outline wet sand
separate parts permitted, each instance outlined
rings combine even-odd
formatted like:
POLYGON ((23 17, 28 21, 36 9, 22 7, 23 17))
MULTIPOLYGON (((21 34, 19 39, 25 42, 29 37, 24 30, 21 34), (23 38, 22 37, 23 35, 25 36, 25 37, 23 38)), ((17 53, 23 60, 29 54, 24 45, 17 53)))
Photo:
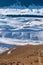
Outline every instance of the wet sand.
POLYGON ((43 45, 27 45, 25 46, 18 46, 17 48, 13 48, 7 51, 0 55, 0 65, 43 65, 43 45))

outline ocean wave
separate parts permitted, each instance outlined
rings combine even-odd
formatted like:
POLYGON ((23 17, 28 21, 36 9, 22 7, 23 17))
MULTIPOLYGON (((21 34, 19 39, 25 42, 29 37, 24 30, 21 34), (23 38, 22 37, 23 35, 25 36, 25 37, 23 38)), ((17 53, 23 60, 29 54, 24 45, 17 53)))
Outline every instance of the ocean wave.
POLYGON ((43 17, 43 8, 39 9, 28 9, 30 8, 22 9, 11 9, 7 8, 9 9, 0 9, 0 15, 42 15, 43 17))
POLYGON ((36 45, 43 44, 43 0, 30 0, 32 1, 28 0, 12 0, 14 1, 10 0, 2 0, 4 1, 0 0, 0 53, 4 52, 9 49, 13 47, 14 45, 18 45, 16 46, 21 45, 29 45, 27 44, 32 45, 36 45), (28 16, 28 17, 24 17, 25 15, 29 15, 28 16), (18 17, 13 17, 15 16, 20 16, 18 17), (29 16, 30 14, 31 16, 29 18, 29 16), (21 16, 23 15, 23 17, 20 17, 21 16))
MULTIPOLYGON (((38 42, 40 43, 34 43, 36 44, 42 44, 43 42, 43 18, 37 18, 31 17, 33 18, 29 17, 30 18, 26 17, 19 17, 15 18, 17 17, 11 18, 13 17, 9 18, 11 17, 7 17, 3 18, 0 18, 0 43, 10 44, 15 45, 25 45, 30 43, 28 42, 38 42)), ((33 44, 35 44, 33 43, 31 43, 33 44)))

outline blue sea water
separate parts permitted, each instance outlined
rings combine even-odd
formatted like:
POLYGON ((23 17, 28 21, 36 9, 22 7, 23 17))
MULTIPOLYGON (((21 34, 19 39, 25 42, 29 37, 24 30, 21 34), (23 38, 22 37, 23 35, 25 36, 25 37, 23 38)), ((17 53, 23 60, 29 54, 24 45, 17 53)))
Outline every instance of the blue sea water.
POLYGON ((2 52, 14 47, 15 47, 16 44, 18 47, 18 45, 22 45, 33 44, 31 45, 43 44, 43 0, 0 0, 0 53, 2 53, 2 52))
POLYGON ((10 49, 10 48, 17 47, 15 46, 10 44, 0 43, 0 47, 6 47, 10 49))
MULTIPOLYGON (((5 50, 15 47, 16 44, 18 46, 18 45, 26 45, 31 43, 32 45, 43 44, 43 18, 38 18, 38 17, 5 17, 5 18, 2 18, 2 19, 0 18, 0 46, 1 48, 6 48, 6 49, 4 49, 5 50)), ((3 51, 1 52, 0 53, 2 53, 3 51)), ((3 49, 2 50, 3 50, 3 49)))
POLYGON ((0 0, 0 7, 2 7, 7 6, 7 7, 14 4, 19 5, 25 6, 28 7, 30 5, 35 4, 33 5, 38 5, 43 6, 43 0, 0 0))

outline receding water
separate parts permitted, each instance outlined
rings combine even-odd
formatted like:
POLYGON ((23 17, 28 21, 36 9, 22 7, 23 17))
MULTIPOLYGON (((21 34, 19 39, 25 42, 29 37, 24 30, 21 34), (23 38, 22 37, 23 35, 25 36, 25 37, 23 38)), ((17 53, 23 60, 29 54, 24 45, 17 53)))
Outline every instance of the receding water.
POLYGON ((36 45, 37 44, 43 44, 43 18, 33 17, 7 17, 3 18, 0 18, 0 47, 6 48, 5 47, 8 49, 14 47, 14 45, 21 45, 32 44, 36 45), (31 43, 30 44, 30 42, 31 42, 31 43))
POLYGON ((4 19, 0 19, 0 38, 3 39, 3 38, 12 39, 24 40, 28 40, 39 41, 43 41, 43 18, 36 18, 32 17, 34 18, 30 17, 12 17, 14 18, 10 17, 11 18, 7 17, 4 19))

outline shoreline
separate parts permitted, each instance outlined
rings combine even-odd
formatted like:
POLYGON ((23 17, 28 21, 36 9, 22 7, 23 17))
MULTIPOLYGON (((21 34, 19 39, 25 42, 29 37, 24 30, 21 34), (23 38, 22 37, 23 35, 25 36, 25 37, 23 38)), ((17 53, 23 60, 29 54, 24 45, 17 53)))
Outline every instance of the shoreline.
POLYGON ((9 64, 12 65, 10 64, 14 65, 18 65, 16 64, 21 65, 32 65, 30 64, 35 65, 37 65, 42 64, 43 65, 43 60, 42 61, 43 57, 43 45, 27 45, 23 46, 18 46, 15 48, 11 48, 13 49, 8 50, 2 54, 0 56, 0 65, 2 64, 6 65, 4 64, 9 65, 9 64), (40 59, 41 59, 41 60, 40 61, 40 59))

